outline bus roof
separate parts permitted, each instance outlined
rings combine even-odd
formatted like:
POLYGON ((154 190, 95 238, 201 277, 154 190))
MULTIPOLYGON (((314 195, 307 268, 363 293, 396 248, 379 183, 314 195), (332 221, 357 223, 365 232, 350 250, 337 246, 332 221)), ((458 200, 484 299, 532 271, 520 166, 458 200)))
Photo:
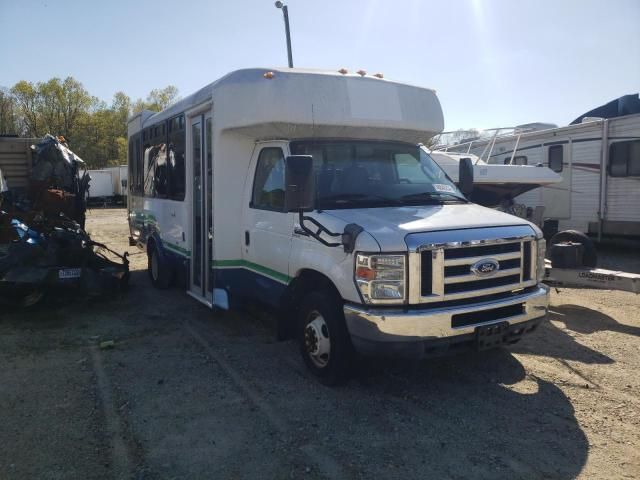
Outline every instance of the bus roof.
POLYGON ((168 119, 211 101, 214 105, 214 129, 231 130, 259 139, 282 138, 341 137, 394 139, 419 143, 442 131, 444 122, 440 104, 433 90, 370 76, 309 69, 250 68, 232 72, 158 113, 142 112, 138 125, 142 129, 168 119))

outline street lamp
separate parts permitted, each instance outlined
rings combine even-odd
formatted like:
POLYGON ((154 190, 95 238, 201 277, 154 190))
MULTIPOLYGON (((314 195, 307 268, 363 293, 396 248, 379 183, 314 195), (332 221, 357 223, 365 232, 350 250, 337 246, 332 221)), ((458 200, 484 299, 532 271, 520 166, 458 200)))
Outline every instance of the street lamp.
POLYGON ((282 10, 284 19, 286 36, 287 47, 288 59, 288 64, 289 68, 293 68, 292 52, 291 47, 291 38, 290 33, 288 11, 288 7, 281 1, 275 1, 275 7, 282 10))

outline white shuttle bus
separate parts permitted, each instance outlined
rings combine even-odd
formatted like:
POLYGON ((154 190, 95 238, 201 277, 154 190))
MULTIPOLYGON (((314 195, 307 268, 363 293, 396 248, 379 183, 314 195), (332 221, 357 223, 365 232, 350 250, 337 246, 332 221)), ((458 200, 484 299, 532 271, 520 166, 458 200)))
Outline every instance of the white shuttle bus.
POLYGON ((277 308, 279 337, 298 337, 305 364, 326 384, 346 379, 354 354, 419 358, 467 348, 482 349, 515 342, 538 326, 547 314, 548 290, 541 282, 544 272, 544 243, 540 229, 522 219, 470 203, 461 192, 469 192, 472 179, 471 163, 461 162, 460 191, 420 144, 443 129, 443 113, 434 91, 367 75, 297 69, 252 69, 235 71, 161 112, 142 111, 129 120, 129 215, 131 242, 147 250, 150 280, 161 289, 180 279, 189 294, 206 305, 226 309, 251 299, 277 308))

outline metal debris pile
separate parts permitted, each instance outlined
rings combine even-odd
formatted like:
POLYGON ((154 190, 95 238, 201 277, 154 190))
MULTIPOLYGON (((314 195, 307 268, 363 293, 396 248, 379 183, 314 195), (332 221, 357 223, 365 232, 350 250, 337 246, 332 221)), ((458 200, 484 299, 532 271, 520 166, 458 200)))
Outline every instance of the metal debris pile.
POLYGON ((89 181, 83 161, 69 150, 63 139, 46 135, 39 144, 31 147, 34 154, 30 171, 29 187, 24 191, 13 191, 0 172, 0 303, 28 306, 36 304, 49 293, 62 290, 71 290, 92 297, 118 292, 127 288, 129 277, 127 253, 122 255, 110 249, 106 245, 93 241, 83 229, 86 209, 86 193, 89 181))

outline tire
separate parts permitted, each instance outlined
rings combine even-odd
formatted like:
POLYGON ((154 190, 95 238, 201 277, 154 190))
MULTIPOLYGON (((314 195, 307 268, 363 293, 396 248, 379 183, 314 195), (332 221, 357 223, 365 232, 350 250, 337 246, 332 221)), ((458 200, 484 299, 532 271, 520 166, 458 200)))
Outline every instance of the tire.
POLYGON ((337 385, 346 381, 349 377, 352 370, 355 354, 345 322, 342 307, 342 302, 336 295, 329 292, 320 291, 308 294, 303 300, 299 309, 298 326, 298 340, 302 357, 309 370, 325 385, 337 385))
POLYGON ((549 251, 555 245, 560 243, 569 242, 581 244, 583 247, 583 266, 592 268, 597 266, 597 250, 592 240, 588 236, 581 232, 576 230, 567 230, 556 233, 549 241, 549 251))
POLYGON ((152 283, 157 289, 167 289, 171 283, 172 272, 169 266, 163 261, 158 253, 156 248, 153 248, 148 256, 148 273, 152 283))

